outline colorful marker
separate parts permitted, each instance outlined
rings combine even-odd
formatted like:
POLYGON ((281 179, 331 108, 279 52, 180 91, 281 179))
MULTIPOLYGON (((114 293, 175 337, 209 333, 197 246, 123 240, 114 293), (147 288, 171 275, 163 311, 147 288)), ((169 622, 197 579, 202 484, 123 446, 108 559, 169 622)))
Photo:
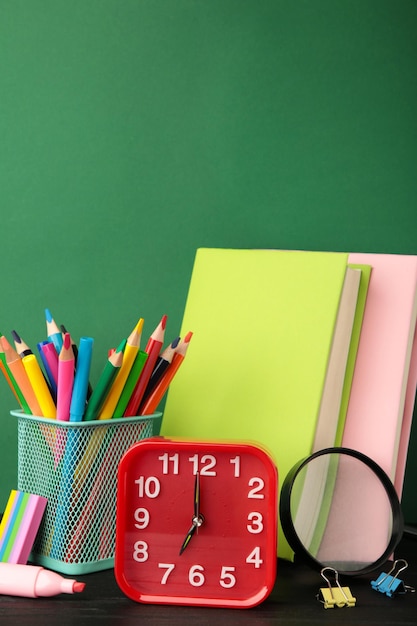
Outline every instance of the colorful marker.
POLYGON ((33 598, 54 596, 63 593, 70 594, 83 592, 86 583, 78 582, 73 579, 67 579, 56 573, 39 566, 32 565, 5 563, 0 563, 0 594, 33 598))
POLYGON ((90 337, 80 337, 79 348, 77 351, 76 369, 74 381, 73 390, 70 408, 70 422, 76 422, 81 421, 85 411, 88 394, 90 370, 92 358, 92 353, 94 340, 90 337))

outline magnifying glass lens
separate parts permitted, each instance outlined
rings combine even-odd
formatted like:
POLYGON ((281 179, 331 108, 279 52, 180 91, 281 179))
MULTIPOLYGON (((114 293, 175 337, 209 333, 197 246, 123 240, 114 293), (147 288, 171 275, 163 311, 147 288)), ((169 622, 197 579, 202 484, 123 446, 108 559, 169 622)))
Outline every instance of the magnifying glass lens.
POLYGON ((389 478, 377 464, 361 453, 345 448, 331 448, 319 452, 301 461, 292 469, 283 484, 280 501, 280 513, 283 530, 293 550, 315 566, 322 568, 328 566, 345 573, 356 574, 372 571, 389 558, 392 550, 398 543, 402 535, 403 523, 400 506, 396 492, 389 478))

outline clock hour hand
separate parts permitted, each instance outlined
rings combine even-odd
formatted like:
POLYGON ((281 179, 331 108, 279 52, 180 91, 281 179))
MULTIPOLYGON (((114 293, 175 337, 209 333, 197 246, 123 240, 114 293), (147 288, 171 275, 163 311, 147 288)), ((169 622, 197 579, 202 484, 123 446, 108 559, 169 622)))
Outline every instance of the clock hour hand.
POLYGON ((200 498, 200 492, 199 471, 196 474, 194 489, 194 514, 192 520, 192 525, 188 531, 186 536, 181 546, 179 554, 181 555, 189 544, 194 534, 203 523, 204 521, 204 516, 200 514, 199 510, 200 498))

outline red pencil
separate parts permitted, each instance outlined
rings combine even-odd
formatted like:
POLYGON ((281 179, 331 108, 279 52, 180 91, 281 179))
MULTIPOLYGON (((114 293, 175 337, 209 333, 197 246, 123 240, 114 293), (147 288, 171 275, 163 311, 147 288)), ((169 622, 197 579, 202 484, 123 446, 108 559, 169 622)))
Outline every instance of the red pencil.
POLYGON ((180 338, 181 337, 177 337, 162 351, 158 357, 142 398, 139 408, 139 415, 141 412, 141 407, 147 400, 171 363, 175 354, 180 338))
POLYGON ((167 390, 173 378, 184 360, 193 332, 188 332, 183 341, 180 342, 177 347, 171 363, 149 396, 140 408, 140 415, 150 415, 154 413, 167 390))
POLYGON ((163 344, 167 319, 167 315, 164 315, 156 328, 151 335, 145 348, 145 352, 148 354, 146 361, 124 412, 125 417, 133 416, 137 415, 142 398, 151 375, 158 357, 163 344))

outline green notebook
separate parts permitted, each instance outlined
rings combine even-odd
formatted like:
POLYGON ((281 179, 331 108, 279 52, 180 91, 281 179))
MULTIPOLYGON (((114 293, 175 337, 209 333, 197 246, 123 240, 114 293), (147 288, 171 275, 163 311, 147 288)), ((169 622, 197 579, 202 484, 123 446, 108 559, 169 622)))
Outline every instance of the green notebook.
MULTIPOLYGON (((339 314, 339 307, 347 273, 348 255, 344 253, 271 250, 202 249, 197 251, 184 313, 181 335, 193 331, 193 341, 182 366, 171 385, 168 395, 161 430, 161 435, 170 436, 214 439, 247 440, 261 443, 269 448, 277 465, 281 484, 292 466, 312 451, 336 324, 339 314)), ((328 420, 329 446, 333 445, 338 427, 339 412, 323 413, 322 419, 328 420)), ((293 555, 280 529, 278 540, 278 556, 292 560, 293 555)), ((353 288, 351 296, 357 302, 357 292, 353 288)))

